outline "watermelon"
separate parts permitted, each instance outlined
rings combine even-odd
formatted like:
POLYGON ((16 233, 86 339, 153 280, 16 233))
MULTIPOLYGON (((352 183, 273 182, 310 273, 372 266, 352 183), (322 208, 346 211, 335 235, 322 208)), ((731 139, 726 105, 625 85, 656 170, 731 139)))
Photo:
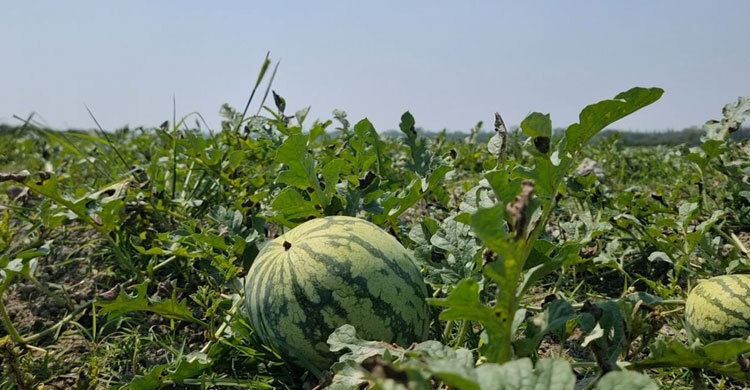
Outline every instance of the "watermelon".
POLYGON ((704 340, 709 341, 739 337, 745 337, 750 335, 750 275, 738 274, 717 276, 701 282, 692 289, 686 300, 685 312, 686 324, 694 335, 704 340))
POLYGON ((245 288, 245 303, 251 324, 264 343, 272 347, 284 358, 303 367, 319 376, 336 360, 325 341, 336 328, 346 324, 352 324, 362 339, 390 342, 405 346, 425 340, 428 334, 429 322, 428 307, 426 302, 427 290, 419 269, 408 251, 393 237, 372 223, 354 217, 334 216, 310 220, 290 230, 267 244, 258 255, 247 274, 245 288))

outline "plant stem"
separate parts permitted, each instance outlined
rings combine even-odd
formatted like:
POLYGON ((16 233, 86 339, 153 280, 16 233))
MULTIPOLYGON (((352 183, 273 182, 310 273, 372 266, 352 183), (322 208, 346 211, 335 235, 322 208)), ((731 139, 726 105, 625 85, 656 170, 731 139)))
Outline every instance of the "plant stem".
POLYGON ((43 331, 33 335, 29 336, 24 339, 25 343, 32 342, 37 340, 51 333, 56 332, 60 328, 68 323, 77 315, 88 306, 92 305, 94 301, 91 300, 83 304, 82 304, 75 308, 65 317, 57 323, 51 327, 43 331))
POLYGON ((446 340, 447 342, 449 335, 450 337, 451 330, 453 326, 453 320, 447 320, 444 327, 443 336, 443 340, 446 340))
POLYGON ((25 341, 14 326, 8 314, 4 304, 0 296, 0 318, 8 334, 13 342, 17 344, 25 344, 25 341))
POLYGON ((595 362, 571 362, 570 364, 571 368, 598 368, 598 364, 595 362))
POLYGON ((242 299, 237 299, 227 313, 224 320, 220 326, 214 334, 214 340, 209 340, 205 346, 201 350, 202 353, 207 353, 210 347, 215 340, 219 340, 224 331, 236 314, 238 309, 242 303, 242 299))
POLYGON ((458 332, 458 336, 456 340, 453 344, 454 349, 462 346, 466 338, 466 336, 470 322, 469 320, 463 320, 461 324, 458 332))

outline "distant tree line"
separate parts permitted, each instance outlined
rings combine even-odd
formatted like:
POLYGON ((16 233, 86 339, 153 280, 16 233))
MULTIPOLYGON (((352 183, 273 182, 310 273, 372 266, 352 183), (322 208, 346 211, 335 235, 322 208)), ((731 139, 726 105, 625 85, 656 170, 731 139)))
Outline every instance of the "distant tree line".
MULTIPOLYGON (((700 144, 700 138, 704 135, 705 131, 699 128, 687 128, 689 129, 652 132, 621 131, 615 130, 605 130, 598 134, 594 141, 610 137, 616 134, 620 139, 621 143, 626 146, 650 146, 665 145, 669 146, 682 145, 695 146, 700 144)), ((743 128, 729 135, 731 138, 738 141, 750 138, 750 128, 743 128)))
MULTIPOLYGON (((650 132, 638 131, 604 130, 595 136, 592 142, 597 142, 614 136, 618 137, 623 146, 652 146, 663 145, 670 146, 683 145, 694 146, 700 144, 700 138, 705 133, 702 129, 693 127, 681 130, 671 130, 650 132)), ((483 129, 480 122, 476 127, 469 132, 444 130, 440 132, 427 131, 421 128, 415 129, 419 134, 431 138, 443 137, 448 140, 458 141, 471 139, 475 142, 481 143, 489 140, 494 133, 483 129)), ((15 134, 23 128, 20 126, 13 126, 6 124, 0 124, 0 135, 6 135, 15 134)), ((745 140, 750 138, 750 128, 745 127, 735 132, 730 137, 736 140, 745 140)), ((389 130, 382 133, 384 137, 398 137, 403 134, 397 130, 389 130)), ((563 129, 554 129, 556 134, 562 133, 563 129)), ((513 128, 509 131, 519 131, 519 128, 513 128)), ((70 131, 83 131, 81 130, 66 130, 70 131)))
MULTIPOLYGON (((608 129, 599 133, 590 141, 594 143, 613 137, 618 137, 621 144, 625 146, 657 146, 661 145, 670 146, 684 145, 691 146, 695 146, 700 144, 700 138, 706 133, 702 129, 693 127, 681 130, 672 130, 648 132, 642 131, 627 131, 612 129, 608 129)), ((443 137, 449 140, 464 140, 473 135, 470 133, 459 131, 453 131, 431 132, 417 127, 416 131, 420 134, 430 138, 443 137)), ((731 138, 737 140, 745 140, 750 138, 750 128, 743 128, 731 134, 731 138)), ((476 142, 486 142, 494 134, 484 129, 473 136, 476 142)), ((397 130, 390 130, 383 133, 385 137, 397 137, 401 135, 401 132, 397 130)), ((555 134, 561 134, 565 130, 561 128, 554 130, 555 134)), ((509 131, 520 131, 520 129, 514 128, 509 131)))

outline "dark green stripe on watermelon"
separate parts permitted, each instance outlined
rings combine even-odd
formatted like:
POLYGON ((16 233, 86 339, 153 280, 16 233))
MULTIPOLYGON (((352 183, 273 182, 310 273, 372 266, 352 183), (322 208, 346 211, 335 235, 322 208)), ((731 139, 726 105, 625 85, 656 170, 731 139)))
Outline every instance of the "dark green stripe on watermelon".
MULTIPOLYGON (((351 281, 351 285, 357 287, 356 296, 367 297, 373 304, 374 312, 381 318, 387 318, 391 321, 396 321, 390 326, 406 331, 402 338, 397 340, 390 340, 402 344, 413 341, 424 336, 422 335, 416 335, 409 325, 405 322, 401 316, 394 315, 392 306, 379 297, 370 294, 367 284, 368 280, 361 276, 353 277, 346 277, 351 275, 351 264, 333 261, 327 261, 324 257, 317 254, 308 246, 307 249, 311 255, 320 261, 325 264, 328 272, 344 277, 351 281)), ((343 316, 350 314, 345 309, 338 305, 334 305, 335 299, 332 290, 326 290, 329 286, 318 286, 323 296, 322 301, 330 303, 319 307, 331 306, 335 307, 335 312, 339 313, 343 316)), ((390 270, 404 280, 412 280, 411 275, 408 274, 400 267, 392 261, 384 261, 390 270)), ((424 292, 419 287, 418 281, 413 281, 411 293, 415 296, 420 297, 423 302, 426 297, 424 292)), ((381 259, 385 259, 384 255, 375 248, 363 241, 357 242, 364 248, 369 247, 368 252, 381 259)), ((412 310, 419 309, 410 303, 412 310)), ((403 291, 397 290, 398 295, 405 293, 403 291)), ((306 311, 308 312, 314 310, 314 308, 306 311)), ((389 274, 385 273, 382 275, 386 276, 389 274)), ((393 286, 398 289, 399 286, 393 286)))
MULTIPOLYGON (((746 313, 750 311, 750 305, 747 300, 750 299, 750 285, 737 278, 732 279, 733 282, 741 287, 742 291, 738 292, 736 289, 732 289, 723 279, 718 278, 712 281, 720 286, 723 292, 742 303, 749 310, 744 313, 740 311, 729 308, 724 301, 715 296, 711 296, 706 294, 701 294, 702 297, 717 306, 722 308, 723 313, 740 323, 744 322, 746 326, 734 326, 727 329, 728 335, 733 336, 746 334, 750 327, 746 313)), ((722 323, 721 319, 713 318, 706 318, 707 321, 718 324, 722 323)))

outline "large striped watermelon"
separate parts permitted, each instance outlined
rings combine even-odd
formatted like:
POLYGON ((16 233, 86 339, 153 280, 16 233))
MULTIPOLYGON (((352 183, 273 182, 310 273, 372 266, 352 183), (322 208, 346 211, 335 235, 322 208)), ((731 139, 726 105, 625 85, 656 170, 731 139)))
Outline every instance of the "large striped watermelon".
POLYGON ((264 342, 273 347, 284 357, 310 370, 318 375, 335 361, 326 342, 329 335, 338 327, 345 324, 352 324, 363 339, 387 341, 405 345, 426 339, 429 325, 426 287, 419 270, 407 250, 394 238, 372 223, 352 217, 336 216, 311 220, 300 225, 271 241, 265 246, 252 265, 246 278, 245 301, 251 324, 264 342))
POLYGON ((690 292, 686 301, 685 314, 687 324, 693 334, 707 341, 737 337, 745 337, 750 335, 750 275, 722 275, 701 282, 690 292))

